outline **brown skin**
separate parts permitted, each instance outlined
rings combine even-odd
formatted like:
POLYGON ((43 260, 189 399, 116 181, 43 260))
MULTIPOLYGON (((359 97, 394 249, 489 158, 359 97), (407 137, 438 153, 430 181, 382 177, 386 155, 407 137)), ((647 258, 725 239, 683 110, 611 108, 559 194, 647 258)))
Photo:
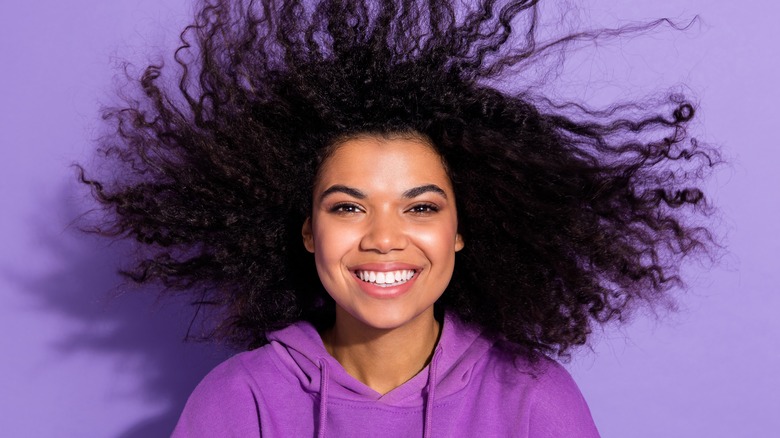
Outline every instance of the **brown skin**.
POLYGON ((453 188, 440 157, 429 144, 418 138, 361 136, 340 143, 322 166, 314 188, 312 217, 303 224, 302 232, 305 248, 314 254, 319 278, 336 303, 335 325, 322 333, 323 342, 330 354, 342 364, 348 373, 379 393, 384 394, 406 382, 426 366, 438 339, 440 328, 434 317, 433 305, 445 290, 452 276, 456 252, 463 248, 463 240, 457 232, 457 213, 453 188), (401 278, 387 288, 359 278, 362 274, 415 271, 411 279, 401 278))

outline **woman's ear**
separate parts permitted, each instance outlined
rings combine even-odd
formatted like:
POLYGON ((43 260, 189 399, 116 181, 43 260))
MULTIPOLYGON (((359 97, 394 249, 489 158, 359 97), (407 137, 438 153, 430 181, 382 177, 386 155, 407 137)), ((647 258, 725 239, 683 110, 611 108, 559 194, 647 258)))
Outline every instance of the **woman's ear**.
POLYGON ((314 242, 311 223, 311 217, 308 217, 304 222, 302 228, 302 234, 304 247, 311 253, 314 253, 314 242))
POLYGON ((461 233, 457 233, 455 239, 455 252, 457 252, 464 248, 464 242, 461 233))

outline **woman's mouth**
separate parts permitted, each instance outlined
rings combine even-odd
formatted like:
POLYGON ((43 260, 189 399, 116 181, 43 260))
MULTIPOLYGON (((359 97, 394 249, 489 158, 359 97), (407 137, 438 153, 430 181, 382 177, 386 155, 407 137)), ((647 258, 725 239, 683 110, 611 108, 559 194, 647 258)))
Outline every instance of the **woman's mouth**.
POLYGON ((415 270, 408 269, 404 270, 384 271, 355 270, 355 276, 364 282, 372 284, 381 287, 391 287, 403 284, 414 278, 417 271, 415 270))

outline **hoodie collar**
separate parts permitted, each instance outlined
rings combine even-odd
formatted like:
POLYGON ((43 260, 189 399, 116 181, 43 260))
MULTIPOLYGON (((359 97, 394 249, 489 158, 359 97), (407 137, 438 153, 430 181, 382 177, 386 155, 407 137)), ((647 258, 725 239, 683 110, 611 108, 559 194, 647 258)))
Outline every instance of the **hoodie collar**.
POLYGON ((434 350, 434 360, 419 373, 408 381, 384 395, 380 394, 348 374, 338 362, 327 352, 319 334, 309 322, 299 322, 281 330, 269 333, 268 338, 273 348, 285 366, 300 383, 304 390, 314 393, 320 393, 323 387, 328 387, 328 398, 357 401, 374 401, 393 406, 404 407, 420 406, 425 393, 429 394, 431 389, 435 391, 436 399, 441 400, 465 388, 470 379, 472 370, 479 359, 487 353, 493 342, 474 328, 463 323, 454 316, 446 312, 441 336, 434 350), (435 387, 425 390, 429 383, 435 387), (326 376, 328 382, 321 381, 326 376), (323 366, 328 368, 323 373, 323 366))

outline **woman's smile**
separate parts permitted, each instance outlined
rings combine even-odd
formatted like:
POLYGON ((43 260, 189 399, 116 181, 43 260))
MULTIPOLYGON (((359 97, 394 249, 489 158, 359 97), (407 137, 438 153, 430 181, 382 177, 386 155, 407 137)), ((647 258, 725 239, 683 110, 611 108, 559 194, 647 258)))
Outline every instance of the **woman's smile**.
POLYGON ((413 265, 401 263, 383 264, 366 264, 350 269, 359 287, 368 295, 378 299, 390 299, 398 297, 406 293, 411 289, 418 277, 418 273, 422 271, 420 267, 413 265))

